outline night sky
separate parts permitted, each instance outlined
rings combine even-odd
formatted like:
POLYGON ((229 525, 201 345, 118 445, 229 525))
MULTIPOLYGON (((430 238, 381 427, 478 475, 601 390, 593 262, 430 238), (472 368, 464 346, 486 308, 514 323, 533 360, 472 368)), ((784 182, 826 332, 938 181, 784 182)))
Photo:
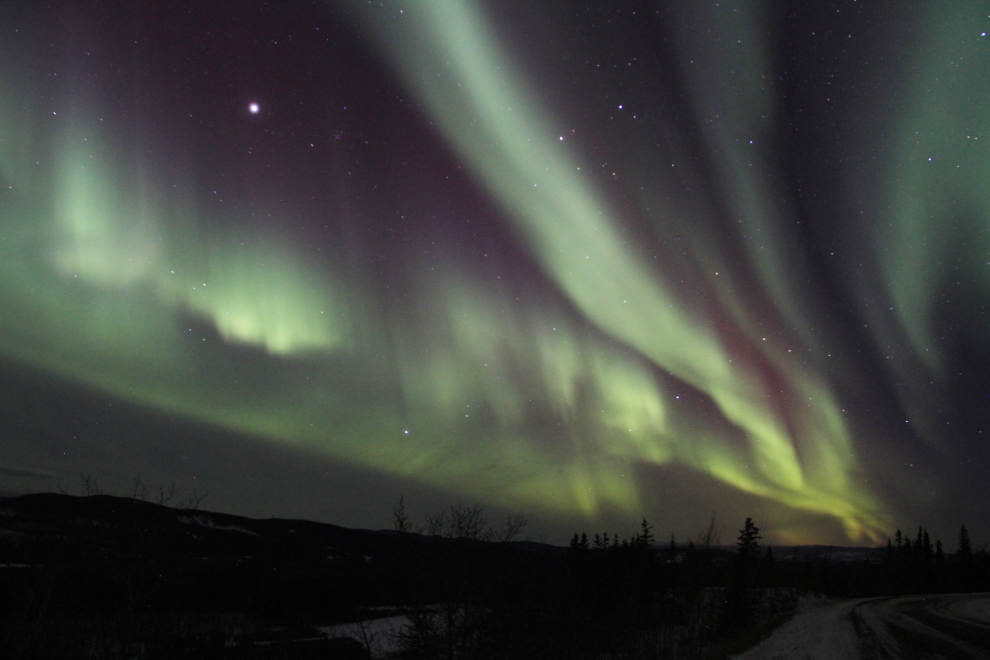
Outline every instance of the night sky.
POLYGON ((833 2, 433 0, 341 2, 6 0, 0 11, 0 492, 82 491, 81 471, 121 495, 137 473, 153 492, 160 483, 208 495, 202 507, 254 516, 302 517, 358 527, 387 528, 400 493, 415 517, 457 502, 483 504, 492 515, 526 511, 532 538, 563 543, 575 529, 630 534, 645 515, 661 536, 693 537, 716 511, 730 541, 746 515, 762 526, 765 542, 870 544, 923 524, 952 551, 961 522, 979 544, 990 538, 990 184, 990 11, 986 2, 833 2))

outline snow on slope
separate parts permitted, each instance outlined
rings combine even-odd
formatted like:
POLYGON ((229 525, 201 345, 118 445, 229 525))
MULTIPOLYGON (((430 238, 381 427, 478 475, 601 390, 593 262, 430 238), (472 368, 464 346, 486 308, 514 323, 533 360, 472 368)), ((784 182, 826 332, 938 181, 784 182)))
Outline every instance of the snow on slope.
POLYGON ((769 638, 742 654, 734 656, 734 660, 857 660, 861 658, 860 645, 850 617, 850 611, 863 600, 835 600, 811 596, 805 596, 800 599, 798 611, 790 620, 775 631, 769 638))

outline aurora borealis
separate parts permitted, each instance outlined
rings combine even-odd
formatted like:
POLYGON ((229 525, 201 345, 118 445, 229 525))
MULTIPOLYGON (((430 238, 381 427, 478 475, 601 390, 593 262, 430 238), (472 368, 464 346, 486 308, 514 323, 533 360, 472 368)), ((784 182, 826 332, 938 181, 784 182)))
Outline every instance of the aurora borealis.
POLYGON ((332 516, 341 524, 382 527, 399 492, 419 492, 423 507, 459 499, 528 512, 548 539, 575 527, 627 526, 644 515, 683 538, 701 528, 714 508, 724 520, 751 514, 781 542, 873 542, 920 522, 948 537, 963 520, 978 537, 990 530, 979 518, 987 493, 984 423, 990 410, 986 300, 990 283, 989 176, 990 16, 982 3, 955 2, 895 10, 859 0, 824 3, 669 2, 651 3, 381 2, 156 4, 141 8, 76 0, 40 10, 23 1, 0 12, 0 355, 6 368, 1 486, 13 492, 90 472, 120 490, 137 469, 149 480, 210 488, 217 506, 251 515, 332 516), (12 392, 44 392, 46 385, 65 394, 30 409, 12 392), (183 423, 216 438, 198 459, 183 423), (341 480, 379 498, 347 496, 341 480))

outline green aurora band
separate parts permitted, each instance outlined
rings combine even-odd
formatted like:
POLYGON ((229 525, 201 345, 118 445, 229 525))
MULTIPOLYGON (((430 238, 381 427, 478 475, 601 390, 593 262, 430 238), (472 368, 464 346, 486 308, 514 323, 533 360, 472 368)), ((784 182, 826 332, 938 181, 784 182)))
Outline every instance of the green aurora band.
MULTIPOLYGON (((873 154, 883 154, 874 177, 851 177, 847 184, 876 220, 859 228, 862 244, 870 246, 883 290, 865 285, 866 277, 850 283, 862 301, 886 301, 875 305, 862 304, 862 315, 869 320, 875 343, 886 356, 892 379, 901 384, 901 403, 922 438, 943 456, 949 453, 933 411, 953 409, 953 405, 935 385, 946 376, 948 358, 936 319, 947 316, 975 346, 987 345, 986 321, 978 313, 990 290, 990 227, 990 189, 986 183, 990 169, 990 59, 990 37, 978 26, 988 17, 985 3, 936 3, 919 20, 928 27, 915 40, 919 57, 894 104, 900 111, 893 117, 893 140, 878 131, 875 139, 862 141, 861 151, 850 154, 859 162, 868 162, 873 154), (871 183, 888 192, 878 200, 866 187, 871 183)), ((889 109, 877 108, 879 117, 889 109)))
MULTIPOLYGON (((532 257, 560 293, 556 301, 505 301, 477 268, 447 264, 409 284, 426 303, 397 312, 386 308, 368 283, 345 271, 346 247, 319 253, 271 226, 207 222, 190 194, 178 193, 156 167, 122 148, 100 120, 95 98, 76 90, 71 118, 52 122, 50 140, 31 134, 31 97, 14 78, 0 78, 0 173, 11 188, 0 205, 0 350, 7 356, 147 405, 503 505, 591 515, 607 506, 638 516, 646 483, 637 483, 635 466, 678 462, 785 508, 835 517, 850 539, 879 539, 891 521, 890 509, 868 488, 841 405, 820 357, 807 358, 829 324, 818 316, 785 221, 790 209, 770 183, 777 164, 757 145, 773 131, 773 92, 755 11, 699 16, 727 36, 722 47, 693 48, 687 28, 683 48, 710 77, 684 75, 727 201, 718 210, 674 193, 687 180, 706 185, 674 147, 662 157, 617 133, 624 170, 650 184, 632 187, 656 237, 681 235, 685 251, 653 254, 624 234, 625 211, 609 199, 588 155, 572 144, 564 111, 544 103, 473 3, 454 0, 400 6, 392 2, 351 6, 449 143, 499 204, 532 257), (739 235, 715 231, 720 212, 739 235), (707 404, 719 415, 695 414, 707 404)), ((898 317, 876 318, 877 342, 901 332, 914 348, 891 368, 940 370, 930 348, 933 280, 942 276, 951 242, 940 239, 939 200, 965 198, 977 217, 987 217, 984 152, 972 151, 970 136, 984 139, 990 89, 985 44, 948 39, 967 19, 933 11, 929 23, 933 43, 947 43, 941 60, 964 61, 967 72, 941 76, 944 89, 932 92, 927 81, 939 72, 921 70, 898 122, 926 128, 888 154, 890 215, 906 226, 888 229, 886 215, 875 222, 887 235, 873 249, 898 317)), ((920 391, 905 395, 907 409, 920 407, 920 391)), ((427 272, 410 254, 409 272, 427 272)))
MULTIPOLYGON (((733 315, 738 331, 781 377, 797 400, 815 402, 783 419, 773 400, 779 396, 745 364, 736 367, 722 337, 712 330, 716 320, 692 309, 655 265, 624 240, 614 212, 580 173, 582 160, 560 144, 567 127, 542 118, 554 116, 515 81, 523 79, 471 2, 425 3, 397 19, 398 5, 391 2, 365 14, 372 29, 464 160, 504 206, 543 268, 589 321, 672 376, 709 395, 729 422, 745 433, 745 447, 721 440, 717 430, 700 431, 673 417, 670 403, 640 384, 628 389, 648 398, 650 415, 635 417, 627 424, 642 429, 630 457, 646 461, 681 460, 741 489, 799 508, 839 517, 852 538, 876 532, 884 516, 857 480, 853 449, 839 407, 825 383, 756 332, 760 324, 743 302, 715 281, 717 264, 730 261, 717 253, 700 255, 701 271, 711 277, 711 296, 721 298, 733 315)), ((770 130, 769 101, 755 80, 766 78, 757 52, 744 52, 750 80, 714 80, 707 85, 743 90, 738 99, 722 109, 724 130, 713 129, 707 140, 726 155, 725 181, 739 201, 733 211, 746 232, 766 232, 752 259, 774 300, 784 301, 779 314, 803 328, 812 315, 798 306, 799 294, 788 284, 799 267, 790 260, 786 237, 775 236, 776 218, 762 177, 741 164, 757 160, 726 134, 765 135, 770 130)), ((721 28, 731 35, 759 34, 742 11, 721 28)), ((667 210, 660 204, 650 217, 661 236, 681 209, 667 210)), ((695 92, 702 107, 715 91, 701 86, 695 92)), ((708 51, 711 58, 730 58, 731 54, 708 51)), ((700 217, 693 224, 706 227, 700 217)), ((676 185, 671 175, 665 185, 676 185)))

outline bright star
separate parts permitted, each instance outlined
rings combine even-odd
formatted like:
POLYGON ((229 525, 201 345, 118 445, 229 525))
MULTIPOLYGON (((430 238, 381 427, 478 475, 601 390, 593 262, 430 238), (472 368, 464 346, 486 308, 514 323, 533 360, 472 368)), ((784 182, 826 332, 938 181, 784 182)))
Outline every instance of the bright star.
POLYGON ((260 109, 260 107, 257 103, 253 102, 251 103, 250 103, 248 107, 249 111, 253 114, 257 114, 260 109))

